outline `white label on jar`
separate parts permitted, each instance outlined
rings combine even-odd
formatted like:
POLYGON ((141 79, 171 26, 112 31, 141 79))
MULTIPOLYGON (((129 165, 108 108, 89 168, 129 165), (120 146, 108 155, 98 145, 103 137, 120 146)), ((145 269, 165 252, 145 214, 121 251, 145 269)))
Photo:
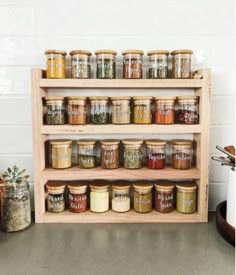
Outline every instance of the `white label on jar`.
POLYGON ((148 200, 136 199, 136 203, 138 204, 145 205, 151 204, 151 200, 148 200))
POLYGON ((112 210, 118 212, 126 212, 130 210, 130 198, 127 196, 117 196, 112 199, 112 210))
POLYGON ((59 115, 63 115, 63 110, 48 110, 47 113, 49 115, 56 115, 54 116, 59 115))
POLYGON ((166 158, 165 154, 161 154, 155 155, 149 154, 148 158, 151 160, 155 160, 153 161, 159 160, 166 159, 166 158))
POLYGON ((59 154, 61 155, 55 154, 56 155, 52 154, 51 157, 52 160, 62 160, 66 159, 66 160, 71 158, 71 156, 67 154, 59 154))
POLYGON ((87 114, 87 111, 85 110, 80 110, 78 111, 68 111, 68 115, 82 115, 87 114))
POLYGON ((49 200, 54 202, 63 201, 64 199, 64 195, 63 194, 59 196, 57 195, 58 196, 52 195, 49 194, 48 197, 49 200))
POLYGON ((172 200, 173 198, 173 194, 169 195, 158 194, 158 199, 163 200, 172 200))
POLYGON ((137 160, 135 159, 139 160, 142 159, 142 154, 141 153, 137 154, 132 154, 132 156, 130 152, 128 153, 125 152, 124 154, 124 158, 128 161, 129 160, 137 160))
POLYGON ((191 155, 182 155, 176 154, 176 160, 191 160, 191 155))
POLYGON ((109 193, 107 192, 96 192, 92 191, 90 194, 90 207, 91 211, 96 212, 104 212, 108 211, 109 207, 109 193))

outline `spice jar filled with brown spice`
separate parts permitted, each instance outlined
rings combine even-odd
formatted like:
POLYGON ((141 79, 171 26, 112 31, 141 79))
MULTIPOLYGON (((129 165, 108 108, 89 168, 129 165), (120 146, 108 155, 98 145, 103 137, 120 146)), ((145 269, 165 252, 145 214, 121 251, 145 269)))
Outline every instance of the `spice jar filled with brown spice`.
POLYGON ((130 116, 131 112, 130 107, 130 103, 131 97, 127 97, 125 96, 123 97, 113 97, 111 98, 112 104, 112 111, 111 109, 112 117, 112 124, 130 124, 130 116))
POLYGON ((164 169, 166 164, 166 141, 162 140, 146 140, 145 143, 146 143, 147 151, 146 163, 148 168, 153 169, 164 169))
POLYGON ((126 50, 122 52, 123 58, 123 78, 126 79, 141 79, 142 77, 142 70, 143 58, 144 52, 141 50, 126 50))
POLYGON ((115 169, 119 168, 119 147, 120 141, 118 140, 102 140, 101 142, 100 140, 101 146, 101 167, 104 169, 115 169))
POLYGON ((129 139, 125 140, 122 140, 122 143, 124 146, 123 154, 124 168, 129 169, 138 169, 142 168, 143 164, 143 159, 142 148, 143 140, 133 139, 129 139))
POLYGON ((150 96, 135 96, 137 97, 133 97, 134 103, 133 120, 134 124, 151 124, 152 122, 152 110, 151 106, 152 100, 153 98, 150 96))
POLYGON ((88 169, 97 167, 96 166, 97 161, 96 152, 96 140, 79 140, 78 142, 77 140, 78 152, 78 164, 79 168, 88 169))
POLYGON ((172 167, 176 169, 189 169, 192 167, 193 155, 193 151, 192 147, 193 141, 191 140, 174 140, 171 142, 172 146, 172 167))
POLYGON ((152 211, 152 192, 153 184, 149 183, 135 183, 134 185, 133 183, 134 193, 134 210, 139 213, 147 213, 152 211))
POLYGON ((156 97, 155 100, 155 123, 158 124, 174 124, 175 120, 175 103, 176 97, 156 97))
POLYGON ((182 49, 180 50, 176 50, 171 52, 172 58, 172 74, 173 78, 191 78, 191 60, 193 52, 192 50, 182 49))
POLYGON ((52 168, 58 169, 62 169, 69 168, 72 166, 72 141, 70 140, 52 140, 49 142, 51 147, 50 150, 51 151, 50 156, 50 161, 52 168))
POLYGON ((91 53, 90 51, 80 50, 74 50, 70 52, 71 58, 71 78, 78 79, 89 79, 90 77, 90 59, 91 53))
POLYGON ((46 59, 47 57, 46 72, 46 78, 51 78, 62 79, 66 77, 66 61, 65 59, 66 53, 67 52, 58 50, 51 49, 46 51, 45 50, 46 59))
POLYGON ((198 124, 199 122, 199 110, 198 97, 196 96, 181 96, 176 98, 178 103, 177 107, 176 116, 177 123, 186 124, 198 124))
POLYGON ((155 207, 156 211, 163 213, 168 213, 173 211, 174 209, 174 191, 175 185, 173 182, 167 181, 161 181, 155 184, 155 207))
POLYGON ((72 97, 67 97, 68 104, 67 105, 68 120, 69 124, 74 125, 81 125, 86 124, 87 108, 86 97, 80 96, 70 96, 72 97))
POLYGON ((165 50, 153 50, 155 51, 150 51, 146 54, 149 56, 149 78, 152 79, 163 79, 167 78, 168 72, 168 59, 169 51, 165 50))

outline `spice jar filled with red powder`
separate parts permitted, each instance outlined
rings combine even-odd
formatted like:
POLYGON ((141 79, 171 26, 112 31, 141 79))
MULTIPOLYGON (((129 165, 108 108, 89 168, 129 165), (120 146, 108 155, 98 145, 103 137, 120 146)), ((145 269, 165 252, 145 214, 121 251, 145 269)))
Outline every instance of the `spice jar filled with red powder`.
POLYGON ((156 97, 155 100, 155 123, 158 124, 174 124, 175 116, 175 103, 176 97, 156 97))
POLYGON ((165 168, 166 162, 166 141, 162 140, 146 140, 145 142, 147 147, 147 151, 146 164, 148 168, 153 169, 161 169, 165 168))
POLYGON ((173 182, 167 181, 162 181, 155 184, 155 207, 156 211, 163 213, 168 213, 173 211, 174 209, 174 191, 175 185, 173 182))
POLYGON ((193 141, 191 140, 174 140, 171 142, 172 146, 172 167, 176 169, 190 169, 192 166, 193 154, 192 145, 193 141))
POLYGON ((87 192, 87 184, 85 183, 70 183, 69 185, 68 183, 69 195, 69 210, 74 213, 78 213, 86 211, 88 206, 88 200, 86 190, 87 192))
POLYGON ((179 96, 181 97, 177 97, 178 102, 178 106, 176 114, 177 118, 176 116, 177 123, 186 124, 198 124, 199 122, 199 110, 198 97, 196 96, 179 96))
POLYGON ((123 78, 126 79, 141 79, 142 77, 142 70, 143 58, 144 52, 141 50, 126 50, 122 52, 123 57, 124 55, 123 66, 123 78))

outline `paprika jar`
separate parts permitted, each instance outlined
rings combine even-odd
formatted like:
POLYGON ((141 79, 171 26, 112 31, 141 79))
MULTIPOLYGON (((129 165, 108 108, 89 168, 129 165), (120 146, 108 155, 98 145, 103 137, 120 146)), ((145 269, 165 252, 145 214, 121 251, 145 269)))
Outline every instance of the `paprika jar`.
POLYGON ((45 53, 47 59, 46 70, 46 78, 56 78, 61 79, 66 78, 66 61, 65 59, 66 53, 65 51, 55 50, 46 50, 45 53))
POLYGON ((67 97, 67 102, 68 102, 67 106, 68 120, 69 124, 74 125, 82 125, 86 124, 87 108, 86 97, 80 96, 70 96, 72 97, 67 97))
POLYGON ((161 169, 165 168, 166 162, 166 141, 162 140, 146 140, 145 142, 147 147, 147 151, 146 164, 148 168, 153 169, 161 169))
POLYGON ((129 169, 138 169, 142 168, 143 164, 143 159, 142 148, 143 140, 139 140, 133 139, 135 140, 123 140, 122 143, 124 147, 123 152, 123 156, 124 168, 129 169))
POLYGON ((152 211, 152 192, 153 184, 149 183, 136 183, 138 184, 133 184, 134 192, 134 210, 139 213, 147 213, 152 211))
POLYGON ((96 57, 97 67, 97 78, 100 79, 115 79, 116 77, 116 58, 117 52, 113 50, 97 50, 95 53, 96 57))
POLYGON ((144 52, 141 50, 126 50, 122 52, 123 58, 123 78, 126 79, 142 79, 142 70, 143 58, 144 52))
POLYGON ((131 200, 130 191, 131 186, 129 183, 122 181, 118 181, 112 184, 112 209, 113 211, 121 213, 126 212, 130 210, 130 204, 131 200))
POLYGON ((95 183, 93 183, 89 185, 90 187, 90 210, 93 212, 97 213, 101 213, 105 212, 109 210, 109 184, 103 181, 98 181, 95 183))
POLYGON ((134 106, 133 119, 134 124, 151 124, 152 122, 152 110, 151 106, 152 100, 153 98, 150 96, 135 96, 137 97, 133 97, 134 102, 134 106))
POLYGON ((197 192, 197 186, 195 183, 191 182, 184 182, 180 184, 177 184, 176 186, 177 190, 176 209, 177 211, 182 213, 189 214, 196 212, 197 192))
POLYGON ((163 213, 168 213, 173 211, 174 209, 174 192, 175 184, 169 181, 162 181, 155 184, 155 207, 156 211, 163 213))
POLYGON ((168 59, 169 51, 165 50, 153 50, 155 51, 150 51, 146 54, 149 56, 149 78, 152 79, 163 79, 167 78, 168 74, 168 59))
POLYGON ((79 168, 88 169, 97 167, 96 166, 97 161, 96 152, 96 140, 79 140, 78 142, 77 140, 78 156, 78 164, 79 168))
POLYGON ((178 104, 177 109, 177 123, 186 124, 198 124, 199 122, 199 110, 198 97, 196 96, 179 96, 181 97, 177 97, 178 104))
POLYGON ((65 209, 65 193, 64 195, 65 187, 65 183, 58 181, 50 181, 46 184, 47 192, 48 190, 47 201, 47 211, 53 213, 59 213, 64 211, 65 209))
POLYGON ((109 97, 89 97, 91 106, 90 111, 90 120, 92 124, 105 124, 109 123, 109 119, 108 102, 109 97))
POLYGON ((112 124, 130 124, 130 116, 131 112, 130 107, 130 103, 131 97, 127 97, 123 96, 125 97, 113 97, 111 98, 112 104, 112 111, 111 109, 112 117, 112 124))
POLYGON ((58 169, 62 169, 69 168, 72 166, 72 141, 70 140, 51 140, 50 143, 51 149, 50 147, 51 153, 51 157, 50 159, 52 168, 58 169))
POLYGON ((80 50, 74 50, 70 52, 71 58, 71 78, 76 79, 89 79, 90 77, 90 57, 92 53, 90 51, 80 50))
POLYGON ((68 198, 69 206, 69 211, 75 213, 80 213, 86 211, 88 206, 88 200, 86 190, 87 192, 87 184, 85 183, 70 183, 68 184, 69 194, 68 198))
POLYGON ((188 50, 182 49, 184 50, 176 50, 171 52, 172 58, 172 74, 173 78, 191 78, 191 60, 193 52, 192 50, 188 50))
POLYGON ((172 146, 172 167, 176 169, 189 169, 192 167, 193 155, 192 145, 193 141, 191 140, 174 140, 171 142, 172 146))
POLYGON ((174 124, 175 120, 175 103, 176 97, 156 97, 155 100, 155 123, 158 124, 174 124))
POLYGON ((101 167, 104 169, 115 169, 119 168, 119 147, 120 141, 118 140, 102 140, 101 142, 100 140, 101 146, 101 167))
POLYGON ((48 125, 61 125, 65 124, 65 112, 64 97, 45 97, 46 107, 46 121, 48 125))

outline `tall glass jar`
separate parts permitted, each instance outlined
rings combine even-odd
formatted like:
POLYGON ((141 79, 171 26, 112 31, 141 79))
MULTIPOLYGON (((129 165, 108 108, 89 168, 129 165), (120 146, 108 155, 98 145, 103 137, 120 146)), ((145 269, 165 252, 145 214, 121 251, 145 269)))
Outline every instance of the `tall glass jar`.
POLYGON ((45 53, 47 59, 46 72, 46 78, 57 78, 61 79, 66 78, 66 63, 65 59, 66 53, 65 51, 55 50, 46 50, 45 53))
POLYGON ((175 120, 175 103, 176 97, 156 97, 155 100, 155 123, 158 124, 174 124, 175 120))
POLYGON ((133 184, 134 192, 134 210, 139 213, 147 213, 152 211, 152 192, 153 184, 149 183, 136 183, 138 184, 133 184))
POLYGON ((92 124, 105 124, 109 123, 109 119, 108 102, 109 97, 91 97, 90 98, 89 97, 91 106, 90 113, 91 111, 90 118, 92 124))
POLYGON ((122 52, 123 58, 123 78, 126 79, 141 79, 142 77, 142 70, 143 58, 144 52, 141 50, 126 50, 122 52))
POLYGON ((50 156, 51 164, 52 168, 58 169, 62 169, 69 168, 72 166, 72 141, 70 140, 51 140, 50 143, 51 149, 50 147, 51 152, 50 156))
POLYGON ((127 97, 126 96, 122 97, 113 97, 111 98, 112 102, 112 124, 130 124, 130 116, 131 112, 130 107, 130 103, 131 97, 127 97))
POLYGON ((46 121, 48 125, 61 125, 65 124, 65 112, 64 97, 45 97, 46 107, 46 121))
POLYGON ((121 213, 126 212, 130 210, 130 204, 131 200, 130 189, 131 185, 129 183, 122 181, 116 181, 116 182, 112 184, 112 210, 116 212, 121 213))
POLYGON ((184 182, 176 185, 177 191, 176 209, 177 211, 182 213, 189 214, 196 212, 197 196, 197 186, 195 183, 191 182, 184 182))
POLYGON ((187 50, 183 49, 181 50, 176 50, 171 52, 172 58, 172 74, 173 78, 191 78, 191 60, 193 52, 192 50, 187 50))
POLYGON ((145 141, 147 148, 147 167, 151 169, 161 169, 165 168, 166 162, 166 141, 162 140, 147 140, 145 141))
POLYGON ((69 124, 74 125, 82 125, 86 124, 87 110, 87 104, 86 100, 87 98, 83 96, 69 96, 71 97, 67 97, 68 104, 67 106, 68 120, 69 124))
POLYGON ((153 50, 155 51, 150 51, 146 54, 149 56, 149 78, 152 79, 163 79, 167 78, 168 74, 168 59, 169 51, 165 50, 153 50))
POLYGON ((173 182, 167 181, 162 181, 155 184, 155 207, 156 211, 163 213, 168 213, 173 211, 174 209, 174 191, 175 185, 173 182))
POLYGON ((129 169, 138 169, 142 168, 143 164, 143 159, 142 148, 143 140, 123 140, 122 143, 124 146, 123 154, 124 164, 124 168, 129 169))
POLYGON ((97 213, 101 213, 105 212, 109 210, 109 184, 103 181, 98 181, 95 183, 93 183, 89 185, 90 187, 90 210, 93 212, 97 213))
POLYGON ((69 201, 68 199, 69 205, 69 211, 75 213, 79 213, 83 212, 87 210, 88 204, 87 189, 87 185, 88 184, 79 182, 80 183, 74 182, 68 184, 69 194, 69 201))
POLYGON ((116 58, 117 52, 113 50, 97 50, 95 53, 97 61, 97 78, 100 79, 115 79, 116 77, 116 58))
POLYGON ((152 122, 152 110, 151 106, 152 100, 153 98, 150 96, 135 96, 134 98, 133 96, 134 103, 134 107, 133 120, 134 124, 151 124, 152 122))
POLYGON ((174 140, 171 142, 172 146, 172 167, 176 169, 189 169, 192 167, 193 157, 193 152, 192 147, 193 141, 191 140, 174 140))
POLYGON ((101 146, 101 167, 104 169, 115 169, 119 168, 119 147, 120 141, 118 140, 102 140, 101 142, 100 140, 101 146))
POLYGON ((77 140, 78 152, 78 164, 79 168, 87 169, 96 167, 97 160, 96 153, 96 140, 79 140, 78 142, 77 140))
POLYGON ((58 181, 50 181, 46 184, 47 192, 48 190, 47 201, 47 211, 53 213, 59 213, 65 211, 65 193, 64 195, 65 187, 65 183, 58 181))
POLYGON ((74 50, 70 52, 71 58, 71 78, 76 79, 89 79, 90 77, 90 57, 92 53, 90 51, 80 50, 74 50))
POLYGON ((178 104, 177 111, 177 123, 186 124, 198 124, 199 122, 199 110, 198 97, 196 96, 179 96, 181 97, 177 97, 178 104))

